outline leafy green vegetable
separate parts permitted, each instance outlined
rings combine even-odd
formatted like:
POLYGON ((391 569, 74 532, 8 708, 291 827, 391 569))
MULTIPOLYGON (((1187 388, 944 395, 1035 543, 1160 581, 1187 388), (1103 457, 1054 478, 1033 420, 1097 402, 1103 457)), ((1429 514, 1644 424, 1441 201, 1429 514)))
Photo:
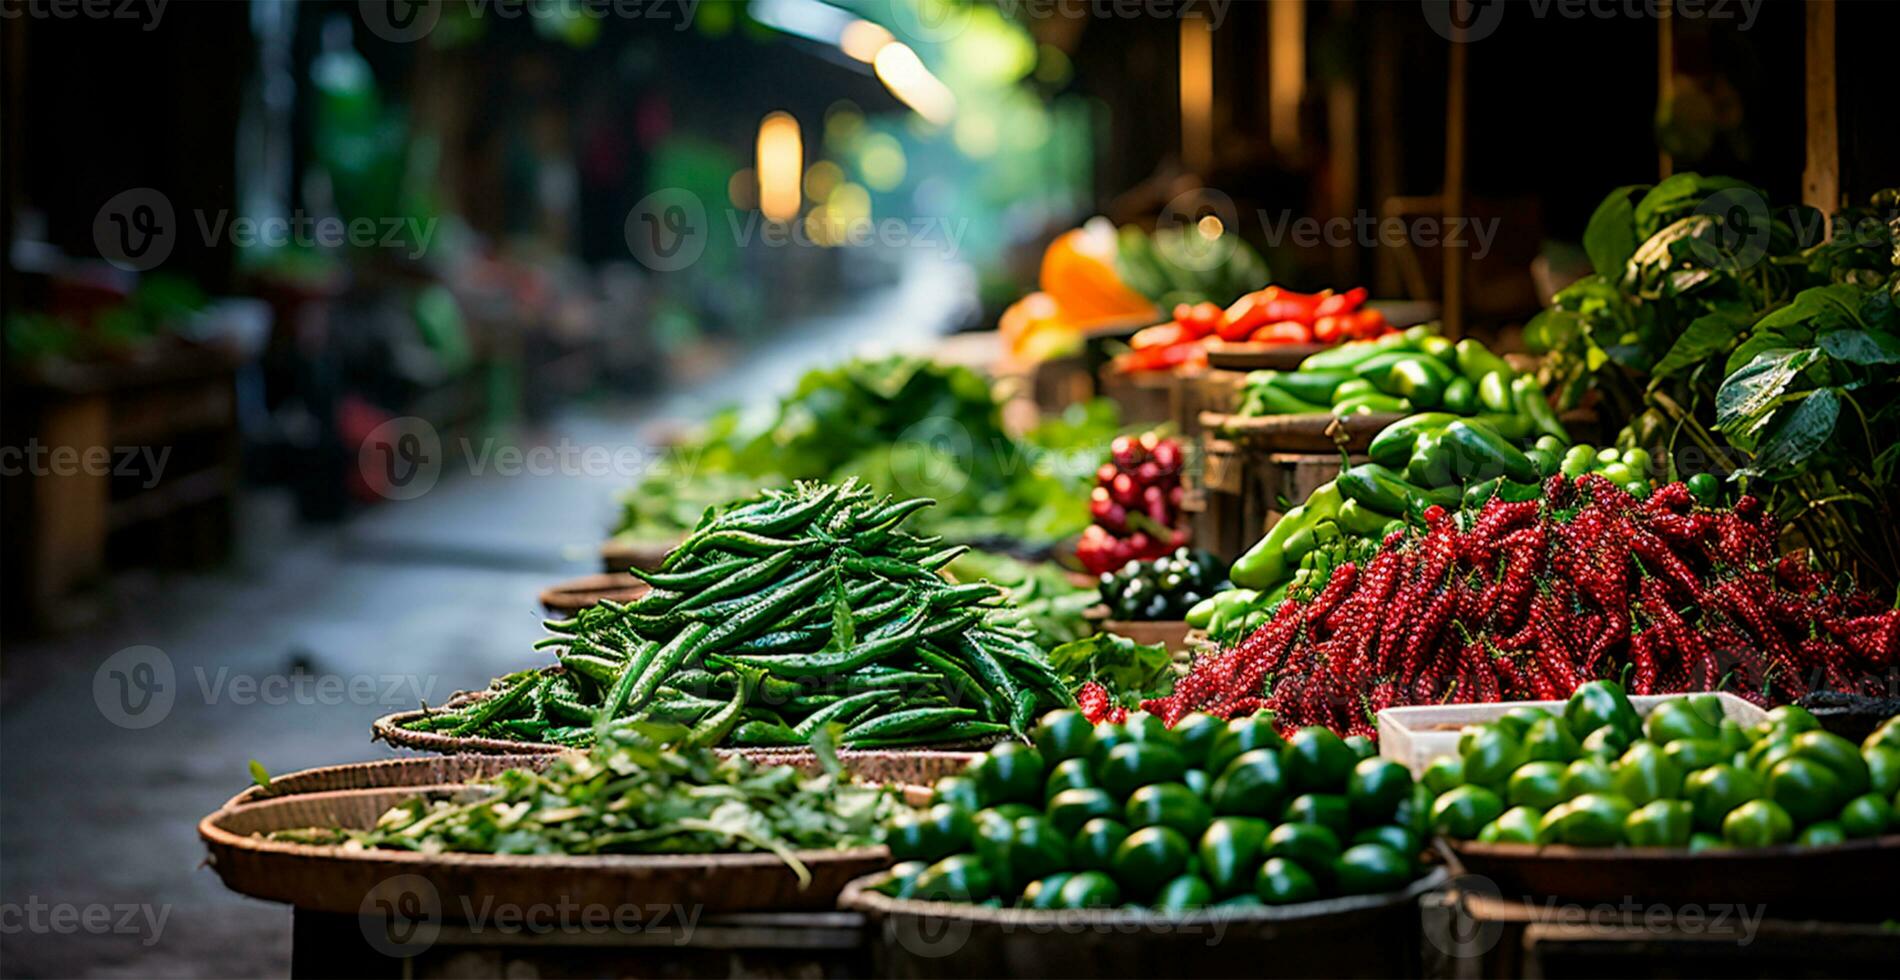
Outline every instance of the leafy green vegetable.
POLYGON ((540 773, 513 768, 452 795, 418 795, 386 811, 372 829, 316 828, 277 832, 272 839, 343 846, 346 850, 393 849, 431 853, 554 854, 770 852, 778 855, 804 880, 810 879, 794 850, 850 848, 875 844, 878 825, 902 805, 890 788, 855 784, 835 772, 809 777, 788 766, 758 767, 741 756, 720 757, 708 749, 679 747, 685 728, 643 723, 610 731, 588 754, 565 754, 540 773))
POLYGON ((1164 644, 1143 645, 1118 634, 1099 633, 1056 647, 1050 654, 1050 664, 1075 687, 1092 680, 1106 688, 1115 703, 1128 707, 1137 707, 1142 700, 1170 695, 1173 688, 1172 656, 1164 644))
POLYGON ((853 477, 879 493, 937 499, 940 505, 920 519, 919 528, 964 542, 1004 538, 1043 546, 1080 532, 1088 523, 1087 492, 1100 452, 1117 430, 1115 407, 1105 399, 1075 407, 1018 440, 1003 427, 1000 399, 987 380, 966 367, 941 365, 916 356, 853 360, 807 373, 762 426, 743 426, 737 412, 722 412, 695 438, 672 449, 661 467, 624 499, 620 532, 643 537, 672 537, 691 527, 710 503, 744 497, 762 487, 801 479, 837 482, 853 477))
POLYGON ((990 615, 995 624, 1023 626, 1035 631, 1034 642, 1045 650, 1082 638, 1095 630, 1085 613, 1098 599, 1095 588, 1072 585, 1065 570, 1052 563, 1026 563, 1005 555, 971 550, 945 568, 951 577, 960 582, 989 581, 1004 588, 1011 602, 990 615))

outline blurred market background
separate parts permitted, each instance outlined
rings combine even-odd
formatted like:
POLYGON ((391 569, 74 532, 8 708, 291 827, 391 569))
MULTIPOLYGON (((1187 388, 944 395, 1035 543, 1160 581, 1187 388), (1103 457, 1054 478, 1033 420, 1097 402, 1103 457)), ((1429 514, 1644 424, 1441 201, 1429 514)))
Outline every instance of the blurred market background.
MULTIPOLYGON (((1736 175, 1789 202, 1817 192, 1801 124, 1814 96, 1803 4, 1739 5, 1729 17, 1517 16, 1497 40, 1452 43, 1432 3, 1052 3, 945 0, 114 3, 109 14, 9 1, 0 24, 0 300, 4 300, 5 657, 0 688, 0 888, 8 903, 144 903, 169 914, 159 936, 9 932, 0 966, 9 975, 284 973, 286 911, 229 894, 202 868, 192 821, 244 785, 252 758, 277 771, 388 753, 368 741, 369 720, 516 669, 540 629, 539 589, 601 568, 603 540, 638 549, 710 503, 782 477, 853 474, 960 495, 948 520, 970 537, 1059 542, 1087 525, 1086 486, 1109 436, 1142 419, 1097 401, 1082 335, 1100 322, 1156 321, 1178 301, 1226 303, 1268 282, 1299 290, 1356 286, 1509 348, 1524 321, 1590 267, 1583 226, 1608 189, 1686 171, 1736 175), (103 663, 149 647, 172 673, 176 700, 154 721, 115 713, 103 663), (984 471, 985 427, 1076 464, 1025 475, 984 471), (712 419, 687 460, 666 448, 712 419), (1145 248, 1149 281, 1117 263, 1145 248), (931 427, 949 417, 974 449, 931 427), (711 473, 688 492, 679 466, 711 473), (374 693, 321 685, 370 678, 374 693)), ((1842 3, 1832 56, 1842 138, 1824 195, 1859 200, 1891 179, 1896 137, 1882 100, 1894 6, 1842 3)))

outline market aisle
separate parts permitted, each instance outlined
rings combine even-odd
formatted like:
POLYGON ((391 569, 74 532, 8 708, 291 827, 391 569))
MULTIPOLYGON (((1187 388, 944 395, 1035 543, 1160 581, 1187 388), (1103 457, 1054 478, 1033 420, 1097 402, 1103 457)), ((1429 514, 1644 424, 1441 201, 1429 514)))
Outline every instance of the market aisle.
MULTIPOLYGON (((251 758, 275 772, 394 754, 367 739, 372 719, 530 664, 541 615, 533 595, 552 580, 594 570, 594 550, 613 511, 613 492, 631 481, 615 473, 506 475, 454 473, 421 499, 384 505, 333 531, 296 536, 221 573, 130 585, 111 624, 8 648, 0 709, 0 895, 26 918, 24 929, 1 936, 5 972, 25 976, 280 976, 288 971, 289 911, 228 893, 202 860, 194 822, 244 785, 251 758), (112 671, 143 662, 171 668, 172 703, 124 707, 112 671), (109 917, 111 928, 98 936, 61 930, 67 907, 109 917)), ((865 347, 912 348, 943 328, 969 290, 956 267, 924 266, 896 287, 835 314, 787 326, 769 349, 694 390, 664 392, 641 407, 575 411, 536 436, 537 444, 617 447, 636 443, 646 424, 697 417, 722 402, 753 402, 786 388, 800 371, 865 347)))

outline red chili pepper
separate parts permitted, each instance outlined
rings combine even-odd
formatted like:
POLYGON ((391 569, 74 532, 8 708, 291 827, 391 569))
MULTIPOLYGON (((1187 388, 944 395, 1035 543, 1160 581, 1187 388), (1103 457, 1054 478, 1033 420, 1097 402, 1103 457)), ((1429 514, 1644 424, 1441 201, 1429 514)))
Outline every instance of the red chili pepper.
POLYGON ((1278 322, 1270 323, 1256 330, 1248 337, 1249 341, 1256 343, 1283 344, 1300 344, 1311 343, 1315 337, 1312 331, 1305 323, 1293 320, 1283 320, 1278 322))
POLYGON ((1171 322, 1145 328, 1135 333, 1129 340, 1129 346, 1137 351, 1170 346, 1185 340, 1196 339, 1188 336, 1181 322, 1171 322))
POLYGON ((1344 292, 1325 296, 1315 304, 1314 312, 1316 317, 1334 316, 1351 313, 1358 310, 1366 301, 1368 294, 1366 287, 1355 287, 1344 292))

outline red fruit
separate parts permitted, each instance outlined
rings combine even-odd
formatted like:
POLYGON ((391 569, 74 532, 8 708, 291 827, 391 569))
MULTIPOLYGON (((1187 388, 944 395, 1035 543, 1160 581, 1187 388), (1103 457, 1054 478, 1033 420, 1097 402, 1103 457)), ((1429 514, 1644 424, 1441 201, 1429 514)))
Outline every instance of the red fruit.
POLYGON ((1106 486, 1120 473, 1120 469, 1113 463, 1103 463, 1097 472, 1096 477, 1098 485, 1106 486))
POLYGON ((1157 433, 1151 431, 1142 434, 1139 438, 1139 444, 1143 452, 1143 458, 1150 454, 1156 449, 1160 442, 1160 438, 1157 433))
POLYGON ((1176 528, 1170 533, 1169 550, 1181 547, 1189 543, 1192 534, 1188 528, 1183 527, 1181 528, 1176 528))
POLYGON ((1148 551, 1153 546, 1153 541, 1147 533, 1142 531, 1137 531, 1120 542, 1128 547, 1128 551, 1132 555, 1148 551))
POLYGON ((1125 470, 1132 469, 1140 464, 1147 456, 1147 450, 1136 440, 1126 435, 1116 437, 1111 443, 1111 456, 1115 464, 1125 470))
POLYGON ((1127 508, 1118 503, 1109 503, 1107 512, 1097 517, 1100 526, 1115 534, 1120 534, 1126 531, 1126 525, 1128 513, 1127 508))
POLYGON ((1151 486, 1159 481, 1163 475, 1163 471, 1159 464, 1151 459, 1140 464, 1134 471, 1135 479, 1145 486, 1151 486))
POLYGON ((1169 474, 1178 473, 1182 463, 1182 451, 1179 443, 1172 439, 1167 439, 1158 443, 1153 454, 1153 461, 1161 472, 1169 474))
POLYGON ((1141 487, 1129 473, 1122 473, 1117 475, 1110 485, 1111 495, 1116 502, 1126 506, 1134 506, 1139 502, 1141 487))
POLYGON ((1169 507, 1178 509, 1182 502, 1184 495, 1184 489, 1180 484, 1176 483, 1167 490, 1169 507))
POLYGON ((1091 518, 1099 522, 1106 519, 1116 505, 1104 495, 1099 498, 1092 498, 1090 505, 1091 518))

